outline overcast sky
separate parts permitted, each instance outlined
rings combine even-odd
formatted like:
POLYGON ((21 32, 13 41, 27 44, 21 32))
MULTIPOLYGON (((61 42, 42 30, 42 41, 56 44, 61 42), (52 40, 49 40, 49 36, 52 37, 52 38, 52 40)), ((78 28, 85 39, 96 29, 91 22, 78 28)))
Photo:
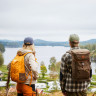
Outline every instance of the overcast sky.
POLYGON ((18 40, 22 40, 26 37, 30 36, 34 38, 32 39, 40 39, 52 41, 67 41, 69 37, 70 34, 77 34, 80 36, 80 40, 83 41, 91 39, 96 39, 96 0, 0 0, 0 39, 18 40))

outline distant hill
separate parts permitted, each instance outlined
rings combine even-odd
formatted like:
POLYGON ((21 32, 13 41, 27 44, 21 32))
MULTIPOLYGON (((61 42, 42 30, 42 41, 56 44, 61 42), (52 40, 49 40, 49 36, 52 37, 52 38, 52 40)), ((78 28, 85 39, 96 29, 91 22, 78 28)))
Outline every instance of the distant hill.
POLYGON ((96 39, 89 39, 91 40, 83 41, 80 43, 81 45, 90 44, 96 44, 96 39))
MULTIPOLYGON (((68 41, 62 42, 48 41, 43 40, 39 39, 35 39, 37 40, 34 40, 35 46, 63 46, 68 47, 69 45, 68 41)), ((10 48, 18 47, 22 47, 23 43, 23 41, 19 41, 5 40, 0 40, 0 43, 4 45, 6 47, 12 47, 10 48)), ((95 44, 96 43, 96 39, 90 39, 92 40, 83 41, 80 43, 81 45, 90 44, 95 44)))
POLYGON ((67 46, 65 47, 69 46, 68 43, 69 42, 60 42, 48 41, 37 39, 35 40, 34 41, 35 45, 38 46, 67 46))

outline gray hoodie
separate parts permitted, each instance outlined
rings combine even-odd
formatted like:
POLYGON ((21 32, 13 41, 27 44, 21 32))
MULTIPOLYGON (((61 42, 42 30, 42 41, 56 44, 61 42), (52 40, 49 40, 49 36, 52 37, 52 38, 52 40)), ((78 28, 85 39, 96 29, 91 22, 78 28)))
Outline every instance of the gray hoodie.
MULTIPOLYGON (((32 83, 31 84, 35 84, 36 82, 37 77, 38 79, 38 70, 37 72, 38 67, 38 63, 36 63, 34 55, 31 53, 29 53, 25 56, 24 61, 25 65, 26 75, 28 75, 28 72, 31 70, 32 70, 32 83), (30 69, 30 68, 31 68, 31 69, 30 69)), ((23 55, 28 52, 33 52, 30 50, 21 49, 17 51, 18 56, 19 55, 23 55)), ((28 78, 24 84, 30 84, 31 79, 31 78, 30 74, 28 78)))

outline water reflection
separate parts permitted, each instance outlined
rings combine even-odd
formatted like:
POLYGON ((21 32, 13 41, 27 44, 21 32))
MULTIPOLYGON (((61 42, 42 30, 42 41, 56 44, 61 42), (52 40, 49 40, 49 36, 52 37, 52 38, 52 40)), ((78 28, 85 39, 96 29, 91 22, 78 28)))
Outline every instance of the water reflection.
POLYGON ((96 75, 96 62, 91 62, 92 70, 92 74, 96 75))

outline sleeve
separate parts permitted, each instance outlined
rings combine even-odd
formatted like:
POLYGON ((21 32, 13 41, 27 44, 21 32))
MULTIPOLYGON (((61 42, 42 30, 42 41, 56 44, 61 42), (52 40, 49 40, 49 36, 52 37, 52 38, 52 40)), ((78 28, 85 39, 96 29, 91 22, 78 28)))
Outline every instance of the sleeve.
POLYGON ((60 84, 62 92, 66 92, 65 91, 66 78, 67 66, 65 61, 66 59, 66 54, 62 56, 61 60, 60 73, 60 84))
POLYGON ((37 79, 38 77, 38 65, 35 60, 35 58, 33 54, 32 53, 29 57, 29 63, 31 67, 33 74, 34 78, 37 79))

